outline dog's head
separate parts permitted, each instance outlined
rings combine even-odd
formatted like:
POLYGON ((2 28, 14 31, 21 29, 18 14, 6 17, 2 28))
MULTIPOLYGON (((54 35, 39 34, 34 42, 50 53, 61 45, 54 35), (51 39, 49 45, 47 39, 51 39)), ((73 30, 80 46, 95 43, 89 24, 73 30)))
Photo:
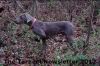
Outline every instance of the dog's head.
POLYGON ((37 20, 29 14, 27 13, 23 13, 25 14, 22 14, 16 17, 16 23, 19 24, 25 23, 26 24, 30 22, 31 21, 35 22, 37 20))

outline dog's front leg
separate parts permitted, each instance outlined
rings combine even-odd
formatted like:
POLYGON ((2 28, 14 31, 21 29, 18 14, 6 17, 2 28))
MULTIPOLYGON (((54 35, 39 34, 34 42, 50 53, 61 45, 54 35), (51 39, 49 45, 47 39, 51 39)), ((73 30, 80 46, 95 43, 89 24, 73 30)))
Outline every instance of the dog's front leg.
POLYGON ((46 42, 46 36, 45 31, 44 31, 40 28, 35 28, 34 27, 33 32, 41 38, 39 39, 43 41, 42 42, 43 47, 41 51, 43 52, 43 56, 44 54, 44 53, 46 50, 47 45, 46 42))
POLYGON ((35 35, 34 39, 39 42, 41 40, 39 39, 46 38, 46 35, 44 31, 42 31, 44 30, 38 27, 34 27, 33 30, 33 31, 36 36, 35 35))
POLYGON ((46 39, 44 37, 42 40, 42 46, 43 44, 42 50, 44 54, 46 51, 47 46, 46 41, 46 39))
POLYGON ((40 28, 35 28, 34 27, 33 32, 37 35, 42 39, 42 38, 46 38, 46 35, 44 30, 40 28))

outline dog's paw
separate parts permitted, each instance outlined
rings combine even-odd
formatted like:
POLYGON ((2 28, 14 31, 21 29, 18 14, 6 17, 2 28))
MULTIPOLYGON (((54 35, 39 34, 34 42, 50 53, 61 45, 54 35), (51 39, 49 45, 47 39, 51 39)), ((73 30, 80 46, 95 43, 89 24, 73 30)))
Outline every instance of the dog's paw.
POLYGON ((35 41, 40 42, 40 40, 39 39, 35 37, 34 40, 35 41))

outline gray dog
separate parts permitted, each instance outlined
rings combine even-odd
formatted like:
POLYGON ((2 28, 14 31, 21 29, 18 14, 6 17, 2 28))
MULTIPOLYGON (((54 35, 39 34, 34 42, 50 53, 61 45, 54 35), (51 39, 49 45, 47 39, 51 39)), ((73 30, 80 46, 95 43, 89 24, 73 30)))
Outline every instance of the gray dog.
POLYGON ((72 38, 74 34, 74 29, 75 31, 74 27, 75 28, 73 24, 72 23, 68 21, 64 21, 52 22, 44 22, 38 21, 33 17, 29 14, 27 13, 23 13, 25 14, 22 14, 15 19, 17 20, 16 23, 19 24, 24 24, 22 23, 26 24, 31 27, 33 32, 41 38, 43 43, 43 49, 45 49, 47 45, 46 44, 46 40, 47 38, 52 36, 56 34, 61 34, 65 35, 68 42, 71 47, 72 47, 73 38, 72 38))

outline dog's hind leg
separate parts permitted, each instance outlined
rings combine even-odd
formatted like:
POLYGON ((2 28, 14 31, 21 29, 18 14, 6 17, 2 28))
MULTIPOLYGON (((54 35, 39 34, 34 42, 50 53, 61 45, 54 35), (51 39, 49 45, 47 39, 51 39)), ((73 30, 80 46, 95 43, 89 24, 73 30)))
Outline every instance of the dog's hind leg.
POLYGON ((68 48, 69 46, 72 50, 73 46, 73 40, 71 36, 66 36, 66 39, 69 44, 68 43, 68 48))
POLYGON ((66 36, 66 37, 68 44, 67 46, 73 51, 74 51, 74 55, 76 55, 78 52, 74 46, 73 47, 74 41, 72 37, 73 36, 68 36, 70 35, 66 36))
POLYGON ((74 32, 74 28, 70 26, 65 29, 65 33, 66 39, 68 43, 68 47, 73 51, 74 51, 76 55, 78 51, 73 47, 74 40, 73 39, 74 32))

